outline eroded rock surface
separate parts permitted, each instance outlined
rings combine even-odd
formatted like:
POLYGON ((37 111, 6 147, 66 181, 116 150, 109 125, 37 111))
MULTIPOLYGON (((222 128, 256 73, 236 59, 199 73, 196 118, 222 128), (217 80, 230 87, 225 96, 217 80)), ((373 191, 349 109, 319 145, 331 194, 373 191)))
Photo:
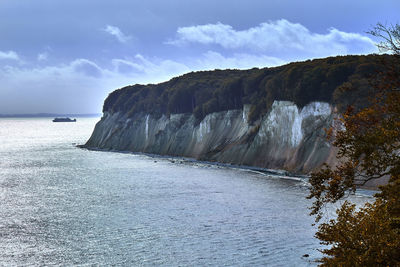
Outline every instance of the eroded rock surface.
POLYGON ((293 103, 288 101, 275 101, 270 111, 253 124, 249 124, 248 117, 250 107, 246 104, 242 110, 231 110, 208 114, 200 123, 196 123, 195 117, 191 114, 173 114, 168 117, 164 115, 159 118, 155 118, 148 114, 137 114, 128 119, 124 114, 105 112, 85 146, 89 148, 111 149, 115 150, 150 153, 164 155, 191 157, 197 159, 244 165, 278 169, 283 169, 300 173, 306 173, 318 167, 329 158, 332 153, 332 147, 326 141, 325 134, 323 129, 331 125, 334 114, 330 104, 323 102, 313 102, 300 109, 293 103))

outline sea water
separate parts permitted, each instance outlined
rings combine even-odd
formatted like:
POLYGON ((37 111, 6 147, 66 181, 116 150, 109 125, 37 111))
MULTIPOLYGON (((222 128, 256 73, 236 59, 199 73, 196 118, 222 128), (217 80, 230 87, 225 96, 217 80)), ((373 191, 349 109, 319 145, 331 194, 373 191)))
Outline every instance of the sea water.
POLYGON ((135 154, 93 151, 77 148, 75 144, 85 144, 99 118, 78 118, 77 122, 53 123, 50 118, 30 119, 0 119, 0 266, 76 265, 130 266, 314 266, 322 247, 314 236, 317 226, 312 226, 313 218, 308 215, 311 202, 306 199, 308 189, 305 182, 300 179, 289 179, 243 170, 166 158, 159 158, 135 154))

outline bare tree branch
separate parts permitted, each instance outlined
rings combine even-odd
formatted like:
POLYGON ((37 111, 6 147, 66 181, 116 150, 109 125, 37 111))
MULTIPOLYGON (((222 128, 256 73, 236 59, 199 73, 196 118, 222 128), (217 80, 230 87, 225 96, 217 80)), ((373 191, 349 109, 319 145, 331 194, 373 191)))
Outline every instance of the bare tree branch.
POLYGON ((377 44, 378 49, 382 52, 392 52, 393 54, 400 55, 400 26, 399 24, 393 25, 392 24, 388 26, 381 23, 377 23, 377 25, 373 27, 373 29, 369 31, 367 31, 367 33, 373 36, 378 37, 383 39, 384 40, 377 44))

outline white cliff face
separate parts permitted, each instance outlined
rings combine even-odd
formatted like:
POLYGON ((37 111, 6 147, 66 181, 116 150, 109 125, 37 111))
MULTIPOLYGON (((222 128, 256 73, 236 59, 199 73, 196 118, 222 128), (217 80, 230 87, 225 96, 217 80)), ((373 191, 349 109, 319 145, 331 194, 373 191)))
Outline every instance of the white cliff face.
POLYGON ((304 136, 306 129, 304 129, 303 122, 307 119, 317 120, 322 118, 326 120, 331 114, 331 108, 328 103, 316 102, 312 102, 300 110, 294 103, 287 101, 275 101, 270 112, 266 118, 262 121, 259 133, 259 138, 268 139, 285 146, 295 147, 299 146, 304 136))
POLYGON ((250 111, 251 106, 249 105, 244 105, 242 112, 242 116, 243 120, 244 123, 248 123, 248 119, 250 111))
POLYGON ((145 127, 145 131, 146 141, 148 140, 149 132, 149 119, 150 115, 148 115, 150 114, 146 115, 145 127))
POLYGON ((275 101, 272 106, 271 111, 252 126, 248 121, 248 115, 251 107, 247 105, 241 110, 232 110, 208 114, 198 125, 193 115, 189 114, 174 114, 169 117, 163 116, 156 118, 148 114, 141 114, 129 119, 118 113, 113 114, 105 113, 86 145, 90 147, 162 154, 199 158, 205 160, 213 160, 238 164, 253 165, 262 167, 295 170, 304 172, 317 167, 323 162, 330 152, 323 137, 323 127, 329 127, 332 120, 332 108, 328 103, 318 102, 313 102, 300 109, 294 103, 286 101, 275 101))
POLYGON ((330 105, 328 103, 322 102, 313 102, 305 106, 301 111, 301 113, 303 117, 308 117, 312 116, 316 117, 317 116, 321 116, 325 117, 330 115, 332 113, 332 109, 330 105))
POLYGON ((272 106, 271 110, 267 117, 263 120, 261 124, 259 138, 273 140, 282 144, 283 145, 294 146, 298 145, 302 137, 301 126, 301 120, 299 116, 299 112, 297 106, 291 102, 285 101, 275 101, 272 106))
POLYGON ((201 142, 203 140, 203 136, 204 136, 211 132, 211 125, 212 115, 214 114, 210 114, 204 118, 194 132, 197 139, 197 141, 201 142))

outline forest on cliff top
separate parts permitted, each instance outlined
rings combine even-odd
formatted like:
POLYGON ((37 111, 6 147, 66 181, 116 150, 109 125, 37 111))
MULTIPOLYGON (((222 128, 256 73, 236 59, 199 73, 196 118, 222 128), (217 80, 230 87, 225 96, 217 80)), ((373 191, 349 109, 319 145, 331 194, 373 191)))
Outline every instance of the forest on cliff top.
POLYGON ((371 87, 369 79, 393 60, 393 56, 387 55, 369 55, 365 56, 340 56, 290 63, 279 67, 243 70, 222 70, 191 72, 159 84, 137 85, 126 86, 111 93, 104 102, 103 112, 121 112, 130 117, 139 113, 151 114, 155 116, 167 115, 179 113, 193 113, 199 121, 208 114, 215 112, 233 109, 241 109, 246 103, 251 105, 249 120, 254 121, 267 112, 275 100, 284 100, 291 101, 302 107, 313 101, 324 101, 334 104, 341 112, 350 104, 359 107, 363 107, 367 101, 371 87))

